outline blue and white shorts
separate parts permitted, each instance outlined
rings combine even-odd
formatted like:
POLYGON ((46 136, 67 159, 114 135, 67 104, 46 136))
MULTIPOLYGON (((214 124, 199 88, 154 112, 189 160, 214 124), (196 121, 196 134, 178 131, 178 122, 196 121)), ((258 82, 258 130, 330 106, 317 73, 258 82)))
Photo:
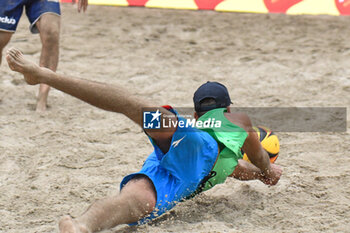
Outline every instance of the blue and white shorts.
POLYGON ((152 181, 156 191, 157 199, 155 209, 149 216, 132 225, 145 223, 169 210, 182 200, 191 196, 195 192, 203 178, 209 174, 216 160, 218 153, 218 143, 207 133, 194 128, 181 128, 179 126, 173 135, 170 148, 168 152, 164 154, 156 144, 151 140, 155 150, 149 155, 140 171, 124 177, 120 185, 120 190, 133 178, 138 175, 145 175, 152 181))
POLYGON ((24 7, 25 8, 27 16, 31 24, 30 27, 30 31, 33 33, 38 33, 38 29, 36 28, 35 24, 43 14, 50 13, 61 15, 59 0, 0 0, 0 31, 15 32, 19 21, 22 15, 24 7))

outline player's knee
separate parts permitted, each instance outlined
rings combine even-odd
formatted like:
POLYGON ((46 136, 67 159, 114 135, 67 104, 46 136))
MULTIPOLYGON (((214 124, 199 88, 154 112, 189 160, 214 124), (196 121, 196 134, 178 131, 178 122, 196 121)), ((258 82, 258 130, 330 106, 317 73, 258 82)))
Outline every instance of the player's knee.
POLYGON ((140 193, 133 193, 130 198, 134 200, 133 204, 136 204, 132 207, 134 207, 134 210, 135 214, 141 216, 139 217, 143 217, 153 211, 155 207, 156 201, 154 197, 151 193, 147 192, 144 192, 140 193))
POLYGON ((130 208, 134 214, 138 216, 138 217, 142 217, 150 213, 154 210, 156 203, 156 194, 153 185, 149 179, 145 178, 140 178, 142 179, 136 179, 129 181, 129 182, 123 189, 121 193, 128 201, 130 208))
POLYGON ((143 197, 144 198, 143 203, 145 203, 145 205, 144 210, 148 213, 150 213, 155 210, 154 209, 156 204, 156 197, 154 192, 152 191, 147 191, 143 197))
POLYGON ((136 206, 139 213, 143 213, 147 214, 151 213, 154 209, 156 204, 156 200, 154 192, 150 190, 139 190, 139 192, 135 192, 131 194, 131 199, 135 200, 136 206))
POLYGON ((41 35, 43 44, 49 46, 53 46, 58 45, 59 41, 59 28, 51 27, 49 28, 44 29, 39 33, 43 34, 41 35))

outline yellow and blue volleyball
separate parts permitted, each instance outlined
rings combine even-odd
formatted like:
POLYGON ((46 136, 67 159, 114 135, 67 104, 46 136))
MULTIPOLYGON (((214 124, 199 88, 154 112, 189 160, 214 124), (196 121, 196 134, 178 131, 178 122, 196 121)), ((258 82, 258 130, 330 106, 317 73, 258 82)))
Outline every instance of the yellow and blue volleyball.
MULTIPOLYGON (((276 134, 268 128, 260 126, 256 127, 252 127, 256 132, 259 140, 262 146, 268 154, 270 159, 270 162, 273 163, 275 162, 278 156, 280 151, 280 147, 279 140, 276 134)), ((250 162, 248 158, 247 154, 242 151, 243 157, 243 159, 250 162)))

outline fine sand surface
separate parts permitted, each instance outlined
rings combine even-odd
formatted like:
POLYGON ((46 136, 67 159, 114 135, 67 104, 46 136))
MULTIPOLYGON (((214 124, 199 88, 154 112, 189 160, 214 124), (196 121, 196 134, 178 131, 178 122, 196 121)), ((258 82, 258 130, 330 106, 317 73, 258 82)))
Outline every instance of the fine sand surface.
MULTIPOLYGON (((191 107, 193 93, 198 86, 209 79, 223 82, 228 88, 235 106, 244 107, 345 107, 350 110, 350 39, 350 17, 318 16, 298 16, 226 13, 98 6, 89 6, 87 13, 78 15, 75 6, 65 3, 62 7, 62 20, 60 60, 58 72, 112 84, 121 84, 132 93, 160 104, 171 104, 176 107, 191 107)), ((37 232, 56 232, 59 217, 68 213, 77 217, 95 200, 118 192, 121 179, 129 173, 138 171, 152 148, 142 130, 124 116, 100 110, 56 90, 50 92, 48 112, 39 114, 34 111, 37 86, 28 86, 19 74, 11 71, 3 58, 0 74, 0 232, 18 233, 37 232)), ((285 171, 277 186, 268 187, 257 181, 243 182, 231 179, 194 199, 180 204, 167 214, 149 225, 130 228, 126 224, 105 232, 340 232, 350 232, 350 140, 349 127, 341 133, 280 132, 281 152, 277 162, 285 171)), ((24 15, 16 33, 7 47, 17 47, 30 59, 38 63, 41 48, 39 36, 29 34, 27 20, 24 15)))

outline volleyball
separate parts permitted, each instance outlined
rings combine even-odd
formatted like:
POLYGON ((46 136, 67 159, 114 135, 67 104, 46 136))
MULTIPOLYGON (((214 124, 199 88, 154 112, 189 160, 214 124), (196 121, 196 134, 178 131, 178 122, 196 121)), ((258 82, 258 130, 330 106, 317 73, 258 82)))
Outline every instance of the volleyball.
MULTIPOLYGON (((256 131, 259 141, 260 141, 262 146, 268 154, 270 159, 270 162, 273 163, 275 162, 279 154, 280 148, 279 140, 276 134, 268 128, 261 126, 257 126, 259 127, 254 127, 252 128, 256 131)), ((249 158, 248 158, 247 154, 242 151, 243 157, 243 159, 250 162, 249 158)))

